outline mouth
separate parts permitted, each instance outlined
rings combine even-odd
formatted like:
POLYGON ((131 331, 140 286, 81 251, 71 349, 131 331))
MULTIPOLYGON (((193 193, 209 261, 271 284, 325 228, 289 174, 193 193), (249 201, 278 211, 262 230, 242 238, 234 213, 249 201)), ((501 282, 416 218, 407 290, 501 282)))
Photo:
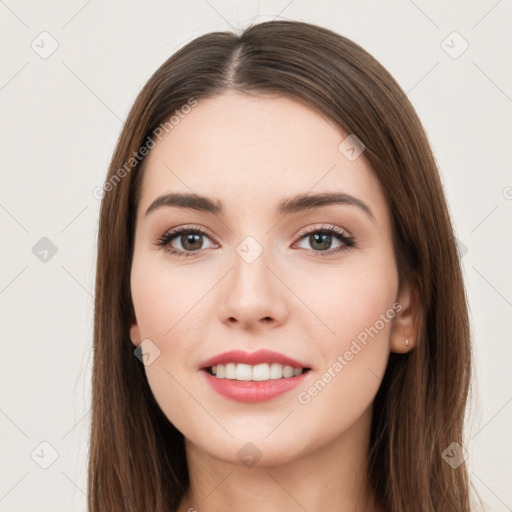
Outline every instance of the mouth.
POLYGON ((262 349, 255 352, 246 352, 242 350, 233 350, 219 354, 203 362, 199 367, 207 383, 211 389, 225 398, 239 402, 251 403, 262 402, 270 400, 291 390, 302 384, 307 380, 313 368, 308 364, 271 350, 262 349))
POLYGON ((309 375, 312 367, 305 363, 280 353, 269 350, 263 349, 251 353, 240 350, 234 350, 217 355, 203 362, 198 368, 204 376, 206 383, 217 393, 228 399, 248 403, 254 403, 268 401, 286 393, 309 380, 309 375))
POLYGON ((285 365, 278 363, 263 363, 255 365, 231 362, 224 364, 218 364, 202 368, 208 374, 219 379, 223 379, 250 382, 259 382, 294 378, 308 372, 312 369, 308 367, 296 367, 289 365, 285 365))

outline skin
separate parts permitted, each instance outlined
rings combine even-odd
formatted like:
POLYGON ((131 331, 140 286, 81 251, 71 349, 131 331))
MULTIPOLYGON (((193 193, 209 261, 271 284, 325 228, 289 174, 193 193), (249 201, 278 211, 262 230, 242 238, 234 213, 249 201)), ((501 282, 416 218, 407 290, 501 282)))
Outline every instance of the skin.
MULTIPOLYGON (((233 91, 201 101, 149 152, 138 209, 131 286, 135 316, 129 333, 135 347, 148 337, 161 353, 145 370, 153 393, 165 415, 185 436, 191 484, 178 512, 194 507, 200 512, 233 510, 256 511, 360 511, 363 498, 370 500, 364 510, 378 510, 366 485, 367 453, 372 404, 379 387, 391 351, 404 352, 413 348, 417 306, 407 283, 400 290, 391 236, 390 214, 380 186, 363 154, 351 162, 337 148, 346 135, 332 122, 304 103, 280 96, 249 95, 233 91), (208 386, 198 366, 209 357, 237 348, 251 352, 262 348, 277 351, 304 362, 312 368, 302 386, 264 403, 243 404, 221 396, 208 386), (275 213, 278 202, 294 194, 335 191, 351 194, 369 206, 375 219, 355 205, 330 205, 284 216, 275 213), (225 216, 166 206, 145 215, 147 208, 157 196, 169 192, 193 192, 223 202, 225 216), (209 234, 190 257, 169 254, 155 242, 171 228, 202 226, 209 234), (402 309, 338 372, 331 370, 338 357, 346 352, 357 335, 374 324, 396 302, 402 309), (319 229, 323 226, 337 226, 355 239, 355 245, 333 253, 341 244, 334 235, 326 257, 308 235, 299 237, 302 228, 319 229), (260 243, 263 253, 251 264, 240 257, 235 248, 249 235, 260 243), (329 368, 335 376, 306 404, 298 402, 298 394, 308 390, 329 368), (248 468, 236 454, 249 441, 262 453, 256 465, 248 468)), ((187 238, 178 236, 169 243, 177 250, 184 250, 187 238)))

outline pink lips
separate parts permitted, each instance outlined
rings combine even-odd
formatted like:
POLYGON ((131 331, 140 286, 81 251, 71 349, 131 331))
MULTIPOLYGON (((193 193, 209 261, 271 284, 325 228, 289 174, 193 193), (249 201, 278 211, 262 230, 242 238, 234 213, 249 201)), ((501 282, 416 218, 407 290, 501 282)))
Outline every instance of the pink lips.
POLYGON ((253 366, 258 364, 267 363, 278 363, 284 366, 291 366, 295 368, 305 368, 309 366, 282 354, 268 350, 261 350, 251 353, 245 352, 241 350, 233 350, 213 357, 201 363, 200 368, 207 368, 216 364, 239 363, 248 364, 253 366))
POLYGON ((200 368, 207 382, 214 391, 227 398, 245 403, 254 403, 266 401, 295 388, 309 377, 309 372, 304 372, 300 375, 289 378, 271 379, 264 381, 241 381, 216 377, 204 370, 217 364, 238 363, 253 365, 265 363, 278 363, 284 366, 291 366, 295 368, 310 368, 305 364, 279 353, 267 350, 260 350, 252 353, 248 353, 240 350, 233 350, 213 357, 201 363, 200 368))

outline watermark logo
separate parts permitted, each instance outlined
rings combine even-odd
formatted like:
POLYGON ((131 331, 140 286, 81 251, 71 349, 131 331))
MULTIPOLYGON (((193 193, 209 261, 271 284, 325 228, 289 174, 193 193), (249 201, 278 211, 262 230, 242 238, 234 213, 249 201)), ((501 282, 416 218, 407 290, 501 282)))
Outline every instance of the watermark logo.
POLYGON ((46 60, 58 49, 59 45, 58 41, 49 33, 46 31, 42 31, 31 43, 31 47, 39 56, 41 58, 46 60))
POLYGON ((262 455, 261 451, 252 443, 248 442, 237 452, 237 456, 244 465, 248 467, 252 467, 261 459, 262 455))
POLYGON ((467 459, 468 455, 467 451, 457 442, 452 442, 442 453, 442 458, 454 469, 458 468, 463 462, 467 459))
POLYGON ((354 161, 362 154, 366 147, 362 141, 354 134, 350 134, 339 144, 338 149, 349 161, 354 161))
POLYGON ((43 469, 47 469, 56 461, 59 456, 58 452, 48 441, 42 441, 31 453, 31 457, 37 465, 43 469))
POLYGON ((57 252, 58 250, 57 246, 47 237, 42 237, 32 248, 32 252, 42 263, 46 263, 50 261, 57 252))
POLYGON ((263 250, 262 246, 259 244, 255 238, 251 236, 247 236, 237 247, 236 250, 237 254, 247 263, 252 263, 262 254, 263 250))
POLYGON ((455 240, 459 255, 460 259, 461 259, 467 254, 468 250, 468 248, 460 239, 456 238, 455 240))
POLYGON ((150 366, 160 355, 160 350, 154 342, 146 337, 134 351, 135 356, 146 366, 150 366))
POLYGON ((441 43, 441 48, 453 59, 457 59, 469 48, 469 44, 466 39, 464 39, 462 35, 456 31, 452 31, 441 43))

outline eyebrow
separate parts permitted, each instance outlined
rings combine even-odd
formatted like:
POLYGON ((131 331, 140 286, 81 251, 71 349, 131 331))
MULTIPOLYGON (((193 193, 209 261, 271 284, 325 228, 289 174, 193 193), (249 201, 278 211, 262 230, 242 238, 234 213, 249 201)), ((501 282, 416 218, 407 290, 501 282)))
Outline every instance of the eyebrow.
MULTIPOLYGON (((375 218, 369 206, 359 199, 349 194, 340 192, 327 192, 325 193, 301 194, 285 199, 278 204, 277 211, 278 214, 285 215, 334 204, 355 206, 364 211, 375 223, 375 218)), ((156 198, 150 205, 146 211, 145 216, 162 207, 174 207, 184 209, 189 209, 221 216, 225 213, 222 203, 218 200, 215 201, 207 197, 191 193, 167 193, 156 198)))

